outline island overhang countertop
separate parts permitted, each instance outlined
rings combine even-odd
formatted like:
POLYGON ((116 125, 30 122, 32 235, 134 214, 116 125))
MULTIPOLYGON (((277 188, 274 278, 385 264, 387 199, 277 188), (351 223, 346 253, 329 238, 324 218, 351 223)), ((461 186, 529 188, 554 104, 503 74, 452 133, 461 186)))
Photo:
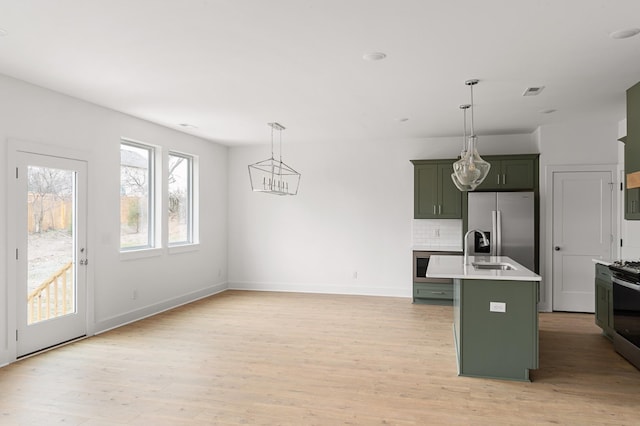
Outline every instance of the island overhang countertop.
POLYGON ((431 255, 425 277, 434 278, 469 279, 484 280, 530 281, 541 281, 541 277, 524 266, 505 256, 468 256, 468 264, 465 265, 464 256, 446 255, 431 255), (513 268, 511 269, 480 269, 491 265, 503 265, 505 264, 513 268), (475 264, 479 265, 479 267, 473 266, 475 264))

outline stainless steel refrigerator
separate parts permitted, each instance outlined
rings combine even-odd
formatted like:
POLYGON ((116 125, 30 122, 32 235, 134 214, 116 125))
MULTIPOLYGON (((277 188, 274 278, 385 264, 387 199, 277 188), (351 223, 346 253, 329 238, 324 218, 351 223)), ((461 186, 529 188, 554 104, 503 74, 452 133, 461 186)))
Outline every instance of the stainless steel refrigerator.
POLYGON ((468 229, 478 229, 487 233, 489 240, 489 246, 483 248, 481 244, 481 237, 476 232, 474 237, 469 236, 469 245, 470 255, 481 256, 493 255, 498 256, 507 256, 531 270, 535 272, 535 205, 533 192, 469 192, 468 197, 468 229))

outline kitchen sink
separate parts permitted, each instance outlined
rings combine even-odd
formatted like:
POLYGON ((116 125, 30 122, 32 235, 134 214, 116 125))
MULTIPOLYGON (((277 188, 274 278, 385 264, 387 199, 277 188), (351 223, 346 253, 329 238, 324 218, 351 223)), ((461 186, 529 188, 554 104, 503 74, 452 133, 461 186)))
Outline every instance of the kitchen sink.
POLYGON ((516 268, 512 265, 508 263, 500 262, 475 262, 471 264, 475 269, 484 270, 515 270, 516 268))

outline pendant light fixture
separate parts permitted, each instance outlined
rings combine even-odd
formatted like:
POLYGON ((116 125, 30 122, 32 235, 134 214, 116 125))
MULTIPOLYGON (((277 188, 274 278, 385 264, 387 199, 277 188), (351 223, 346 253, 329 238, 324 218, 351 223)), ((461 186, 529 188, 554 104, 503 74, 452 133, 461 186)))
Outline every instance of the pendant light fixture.
POLYGON ((461 153, 461 159, 457 161, 453 164, 453 168, 452 179, 457 188, 463 191, 473 191, 486 177, 490 168, 490 164, 482 159, 477 152, 477 137, 475 134, 474 125, 473 102, 473 86, 477 84, 479 80, 473 79, 465 82, 466 85, 470 87, 470 106, 463 105, 460 107, 464 113, 464 134, 463 138, 466 142, 461 153), (471 108, 471 131, 468 138, 466 134, 466 109, 471 108))
POLYGON ((282 161, 282 132, 286 128, 277 122, 267 123, 271 128, 271 158, 252 164, 248 166, 251 186, 254 192, 261 192, 276 195, 297 195, 301 174, 296 171, 282 161), (274 159, 274 130, 279 132, 280 151, 279 160, 274 159))
MULTIPOLYGON (((466 156, 467 148, 467 137, 466 130, 467 132, 466 111, 472 106, 469 104, 464 104, 459 106, 463 113, 463 130, 462 147, 461 151, 460 158, 464 158, 466 156)), ((473 191, 475 188, 475 186, 469 185, 465 185, 460 182, 455 173, 451 173, 451 177, 456 187, 461 191, 473 191)))

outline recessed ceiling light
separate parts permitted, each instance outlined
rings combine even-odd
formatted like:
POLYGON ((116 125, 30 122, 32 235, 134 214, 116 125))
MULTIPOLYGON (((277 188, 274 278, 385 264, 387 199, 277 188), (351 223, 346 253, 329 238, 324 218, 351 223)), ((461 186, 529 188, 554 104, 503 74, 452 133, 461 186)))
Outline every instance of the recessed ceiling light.
POLYGON ((409 118, 404 117, 402 118, 396 118, 396 121, 399 122, 405 122, 409 120, 409 118))
POLYGON ((557 111, 556 109, 547 109, 539 111, 541 114, 549 114, 553 113, 557 111))
POLYGON ((366 53, 363 55, 363 59, 369 61, 376 61, 380 60, 385 59, 387 55, 385 53, 381 52, 368 52, 370 53, 366 53))
POLYGON ((178 125, 184 128, 195 129, 197 129, 197 126, 193 125, 194 124, 185 123, 181 123, 178 125))
POLYGON ((9 33, 5 30, 1 28, 0 29, 0 37, 5 36, 9 33))
POLYGON ((625 29, 614 31, 609 34, 609 37, 613 39, 624 39, 632 37, 638 34, 640 34, 640 29, 638 28, 632 28, 628 29, 625 29))

